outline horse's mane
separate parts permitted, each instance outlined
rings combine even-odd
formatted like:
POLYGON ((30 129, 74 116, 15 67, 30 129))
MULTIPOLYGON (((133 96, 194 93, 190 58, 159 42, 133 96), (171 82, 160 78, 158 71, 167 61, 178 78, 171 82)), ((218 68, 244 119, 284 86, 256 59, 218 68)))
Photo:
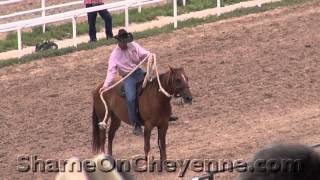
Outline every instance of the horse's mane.
MULTIPOLYGON (((149 80, 147 84, 151 84, 156 83, 158 86, 157 77, 153 77, 151 81, 151 83, 149 80)), ((159 76, 160 82, 161 80, 163 77, 163 76, 168 75, 166 74, 170 72, 168 71, 164 72, 163 72, 159 74, 159 76)), ((142 84, 143 83, 143 79, 141 82, 138 82, 142 84)))

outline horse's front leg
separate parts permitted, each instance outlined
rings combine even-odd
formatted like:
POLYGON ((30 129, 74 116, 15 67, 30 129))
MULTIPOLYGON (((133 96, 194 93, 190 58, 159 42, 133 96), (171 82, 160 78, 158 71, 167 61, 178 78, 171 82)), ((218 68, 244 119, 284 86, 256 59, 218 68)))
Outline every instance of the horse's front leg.
POLYGON ((150 150, 150 140, 152 128, 151 126, 146 126, 145 124, 144 133, 144 150, 146 159, 148 158, 148 154, 150 150))
POLYGON ((166 135, 168 127, 168 123, 166 120, 163 124, 158 126, 158 144, 160 152, 160 158, 162 162, 166 160, 167 159, 166 154, 166 135))

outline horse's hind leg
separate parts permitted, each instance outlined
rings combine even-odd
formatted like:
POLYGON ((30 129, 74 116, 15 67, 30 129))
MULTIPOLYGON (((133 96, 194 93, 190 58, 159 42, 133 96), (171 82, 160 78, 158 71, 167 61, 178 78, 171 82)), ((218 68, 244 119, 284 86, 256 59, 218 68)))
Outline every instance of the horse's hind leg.
MULTIPOLYGON (((99 134, 100 132, 99 136, 101 137, 100 140, 100 144, 101 144, 100 148, 100 152, 101 152, 105 153, 105 149, 106 135, 107 126, 107 124, 106 126, 106 127, 102 128, 99 128, 99 134)), ((106 119, 106 122, 105 123, 106 125, 109 118, 110 118, 110 114, 109 113, 111 112, 108 112, 106 119)))
POLYGON ((110 127, 108 133, 108 155, 112 156, 112 146, 113 140, 115 136, 116 131, 117 131, 120 126, 121 122, 121 120, 112 113, 111 116, 111 122, 110 127))
POLYGON ((100 144, 101 144, 100 148, 100 152, 106 153, 105 152, 105 148, 106 134, 106 129, 101 129, 99 130, 100 136, 99 134, 100 138, 100 144))
POLYGON ((168 127, 168 123, 166 121, 165 124, 163 124, 159 126, 158 127, 158 144, 160 152, 160 157, 161 161, 167 160, 166 159, 166 136, 168 127))

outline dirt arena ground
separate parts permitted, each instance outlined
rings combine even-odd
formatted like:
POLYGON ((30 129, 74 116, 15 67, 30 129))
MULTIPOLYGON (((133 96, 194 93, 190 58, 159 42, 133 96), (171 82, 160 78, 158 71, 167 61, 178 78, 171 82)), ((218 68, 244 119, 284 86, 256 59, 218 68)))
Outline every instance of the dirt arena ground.
MULTIPOLYGON (((138 41, 143 46, 158 54, 158 61, 162 71, 167 70, 168 65, 184 67, 189 77, 195 103, 181 107, 178 100, 173 101, 174 112, 181 118, 170 125, 167 136, 167 153, 169 159, 248 159, 259 149, 273 142, 297 142, 312 145, 320 142, 319 130, 320 122, 320 59, 319 55, 320 49, 320 0, 298 7, 278 9, 269 12, 242 17, 180 30, 170 33, 144 39, 138 41)), ((87 51, 82 51, 63 56, 0 69, 0 117, 1 121, 0 132, 0 180, 13 179, 53 179, 56 173, 17 173, 16 168, 16 159, 19 154, 38 154, 40 159, 63 159, 75 156, 82 158, 92 157, 91 148, 91 91, 105 78, 107 67, 107 60, 113 46, 87 51)), ((143 154, 143 138, 131 135, 131 127, 122 124, 114 141, 114 158, 128 158, 143 154)), ((178 179, 178 172, 171 173, 134 173, 136 179, 178 179)), ((150 154, 158 158, 159 154, 156 139, 156 130, 153 130, 150 154)), ((226 173, 217 176, 217 179, 235 179, 237 173, 226 173)), ((183 179, 189 179, 193 176, 203 174, 189 171, 183 179)))

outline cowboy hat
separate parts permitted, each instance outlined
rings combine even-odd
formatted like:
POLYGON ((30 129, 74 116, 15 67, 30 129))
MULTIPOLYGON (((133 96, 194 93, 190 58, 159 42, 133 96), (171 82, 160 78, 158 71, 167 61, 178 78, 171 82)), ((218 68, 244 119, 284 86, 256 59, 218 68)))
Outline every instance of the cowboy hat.
POLYGON ((113 37, 119 41, 117 42, 122 42, 129 43, 133 41, 133 38, 132 33, 128 33, 125 29, 119 29, 118 33, 119 34, 113 37))

